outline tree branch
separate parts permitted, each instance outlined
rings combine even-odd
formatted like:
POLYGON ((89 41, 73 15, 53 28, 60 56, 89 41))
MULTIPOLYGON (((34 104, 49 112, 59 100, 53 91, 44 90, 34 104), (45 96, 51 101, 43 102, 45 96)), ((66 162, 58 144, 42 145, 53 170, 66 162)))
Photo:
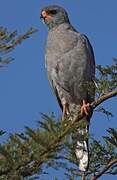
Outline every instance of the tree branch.
POLYGON ((20 36, 16 39, 15 38, 14 43, 6 45, 5 44, 3 48, 6 50, 10 50, 14 48, 16 47, 14 46, 18 46, 16 45, 21 44, 21 42, 25 39, 29 38, 30 36, 31 35, 36 32, 37 32, 37 30, 32 28, 30 28, 26 33, 20 36))
MULTIPOLYGON (((49 149, 49 150, 44 151, 40 156, 41 158, 41 160, 37 160, 34 164, 33 167, 30 168, 29 173, 33 172, 34 168, 38 166, 38 167, 43 164, 44 161, 48 159, 50 152, 51 152, 56 149, 59 145, 61 141, 69 131, 72 128, 85 116, 83 115, 79 112, 78 111, 78 115, 77 118, 72 121, 70 121, 70 123, 66 126, 65 130, 61 133, 59 137, 56 138, 56 140, 54 140, 49 149), (45 158, 42 158, 43 157, 45 158)), ((107 93, 107 94, 102 96, 90 104, 91 108, 94 109, 99 105, 108 99, 113 97, 117 95, 117 90, 113 90, 112 92, 107 93)))
MULTIPOLYGON (((69 131, 71 128, 75 127, 78 122, 82 119, 83 119, 84 115, 83 115, 79 112, 78 111, 78 116, 74 120, 69 122, 69 123, 65 128, 61 134, 54 140, 53 141, 50 146, 47 150, 43 151, 39 157, 40 159, 33 160, 33 162, 34 162, 32 167, 31 168, 28 161, 26 161, 22 164, 19 165, 21 166, 17 166, 19 167, 16 169, 20 171, 22 176, 24 177, 33 175, 35 171, 35 169, 37 170, 44 162, 50 159, 50 156, 51 152, 56 151, 56 150, 59 146, 62 140, 69 131), (24 172, 23 170, 24 168, 24 172)), ((113 90, 112 92, 107 93, 107 94, 102 96, 90 104, 91 108, 94 109, 99 105, 108 99, 113 97, 117 95, 117 90, 113 90)), ((108 164, 105 169, 101 171, 100 174, 96 175, 100 177, 103 173, 109 169, 115 162, 115 160, 114 160, 108 164)), ((0 175, 4 174, 4 172, 0 171, 0 175)), ((96 179, 91 179, 94 180, 96 179)), ((116 160, 117 162, 117 159, 116 160)))
POLYGON ((101 171, 97 173, 98 174, 94 176, 90 179, 92 180, 96 180, 100 177, 110 168, 116 163, 117 163, 117 158, 115 159, 110 161, 101 171))
POLYGON ((98 98, 98 99, 91 103, 92 108, 94 109, 95 108, 102 103, 108 99, 109 99, 117 95, 117 89, 116 89, 112 91, 98 98))

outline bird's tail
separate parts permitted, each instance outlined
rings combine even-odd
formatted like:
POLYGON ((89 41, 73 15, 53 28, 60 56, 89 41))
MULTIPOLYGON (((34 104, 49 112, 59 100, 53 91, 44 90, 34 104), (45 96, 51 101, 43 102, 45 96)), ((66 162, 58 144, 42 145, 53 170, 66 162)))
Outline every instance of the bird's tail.
MULTIPOLYGON (((80 170, 85 172, 86 171, 88 170, 89 162, 89 155, 88 140, 89 123, 90 118, 89 117, 83 118, 79 123, 79 125, 77 131, 77 135, 74 136, 78 139, 74 140, 76 141, 76 148, 75 152, 77 159, 79 163, 79 168, 80 170)), ((73 112, 74 116, 73 114, 73 119, 77 117, 78 110, 82 107, 78 106, 77 107, 72 106, 70 109, 70 112, 73 112)))
POLYGON ((88 170, 89 160, 89 155, 88 142, 88 138, 86 137, 88 133, 88 126, 84 127, 86 128, 80 128, 79 126, 78 130, 77 139, 76 149, 75 151, 77 159, 79 162, 79 169, 82 171, 86 171, 88 170))

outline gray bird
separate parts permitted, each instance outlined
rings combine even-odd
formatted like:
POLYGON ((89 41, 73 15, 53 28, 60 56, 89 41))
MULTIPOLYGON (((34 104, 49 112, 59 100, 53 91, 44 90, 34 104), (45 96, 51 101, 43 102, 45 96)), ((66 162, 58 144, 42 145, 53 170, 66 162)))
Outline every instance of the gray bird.
MULTIPOLYGON (((41 10, 41 17, 48 28, 48 36, 46 49, 45 62, 46 67, 48 76, 48 78, 56 96, 60 106, 62 110, 62 121, 67 114, 72 114, 72 119, 76 117, 79 110, 86 117, 82 118, 89 124, 92 113, 89 113, 89 104, 94 100, 95 92, 95 87, 94 83, 95 77, 95 63, 93 50, 88 38, 84 35, 75 30, 75 29, 71 24, 69 20, 68 15, 64 8, 56 5, 51 5, 46 7, 41 10)), ((89 125, 85 125, 85 127, 79 127, 78 130, 77 138, 76 151, 75 151, 77 159, 79 163, 79 169, 82 171, 86 171, 88 168, 89 159, 88 146, 88 139, 83 139, 84 135, 88 132, 89 125)))

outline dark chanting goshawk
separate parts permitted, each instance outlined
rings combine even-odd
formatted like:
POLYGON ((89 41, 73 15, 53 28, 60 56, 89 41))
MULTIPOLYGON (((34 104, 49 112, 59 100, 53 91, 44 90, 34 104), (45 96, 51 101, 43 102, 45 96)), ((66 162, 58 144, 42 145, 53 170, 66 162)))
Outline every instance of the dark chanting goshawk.
POLYGON ((76 117, 79 110, 84 116, 83 120, 84 120, 88 123, 84 127, 78 128, 76 148, 75 152, 77 159, 79 163, 79 169, 82 171, 87 171, 89 162, 88 143, 88 139, 81 138, 88 132, 89 128, 89 123, 92 113, 89 112, 89 104, 94 101, 95 93, 95 82, 94 84, 95 76, 95 63, 93 50, 91 45, 87 37, 79 32, 75 30, 75 29, 71 24, 69 20, 68 15, 64 8, 56 5, 51 5, 46 7, 41 10, 41 17, 48 28, 48 36, 46 48, 45 63, 49 80, 52 87, 62 110, 62 120, 64 120, 65 116, 72 113, 72 118, 76 117))

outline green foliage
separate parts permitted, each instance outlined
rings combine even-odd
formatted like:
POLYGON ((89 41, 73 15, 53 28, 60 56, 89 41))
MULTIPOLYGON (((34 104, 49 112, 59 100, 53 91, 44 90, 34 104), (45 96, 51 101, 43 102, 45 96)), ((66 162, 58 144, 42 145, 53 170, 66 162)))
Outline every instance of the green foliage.
MULTIPOLYGON (((78 166, 78 162, 75 155, 76 143, 76 139, 78 127, 82 127, 82 128, 86 126, 86 121, 75 122, 74 124, 70 123, 70 118, 68 115, 63 123, 55 119, 54 115, 48 116, 42 113, 42 120, 38 122, 38 126, 37 129, 26 127, 24 132, 19 134, 17 133, 11 135, 6 142, 0 145, 0 180, 8 179, 9 180, 20 180, 29 178, 30 179, 35 179, 39 177, 43 174, 47 174, 46 170, 51 167, 57 170, 61 168, 64 169, 65 175, 65 179, 69 179, 72 180, 82 176, 82 172, 79 171, 78 166)), ((98 175, 102 172, 105 167, 106 170, 101 174, 110 174, 117 175, 117 160, 107 169, 109 163, 117 159, 117 129, 111 128, 107 130, 108 134, 109 135, 103 136, 103 141, 98 141, 91 137, 87 133, 83 135, 83 140, 90 139, 90 147, 89 151, 90 155, 89 169, 85 174, 85 179, 90 179, 94 176, 98 175)), ((29 37, 33 34, 36 30, 32 28, 28 30, 24 35, 18 36, 17 31, 9 32, 5 28, 1 27, 0 30, 0 66, 10 63, 13 59, 9 57, 5 57, 3 56, 12 51, 16 46, 29 37)), ((117 88, 117 59, 114 59, 114 65, 103 67, 100 65, 97 66, 98 73, 98 77, 96 80, 97 85, 96 92, 96 98, 111 91, 117 88)), ((96 111, 106 114, 108 118, 113 116, 111 112, 101 106, 99 106, 96 111)), ((6 132, 0 131, 0 137, 6 132)))
POLYGON ((115 58, 113 59, 114 63, 113 65, 104 67, 101 65, 97 65, 97 76, 98 78, 96 80, 97 86, 96 93, 97 97, 98 97, 117 88, 117 59, 115 58))
MULTIPOLYGON (((99 141, 92 139, 92 141, 90 147, 90 157, 91 155, 90 162, 90 167, 89 169, 90 173, 94 173, 94 174, 98 172, 112 160, 116 158, 117 158, 117 129, 116 129, 111 128, 106 131, 110 134, 107 136, 103 136, 103 141, 104 141, 103 143, 99 141), (116 141, 116 145, 115 143, 116 141)), ((112 174, 112 168, 113 170, 114 171, 115 171, 117 164, 116 162, 116 166, 113 166, 105 173, 112 174)))
POLYGON ((0 136, 4 135, 5 133, 5 131, 1 130, 0 131, 0 136))
MULTIPOLYGON (((72 179, 83 175, 78 169, 78 163, 74 153, 75 149, 75 144, 71 136, 75 131, 70 131, 71 135, 68 133, 67 135, 60 139, 65 130, 59 121, 56 122, 54 118, 43 114, 42 121, 38 121, 38 126, 35 130, 31 128, 27 127, 26 128, 24 133, 11 135, 7 142, 0 146, 0 153, 1 157, 0 166, 0 179, 11 179, 15 178, 19 179, 34 176, 32 175, 38 174, 39 176, 46 173, 43 169, 44 164, 47 169, 51 167, 57 170, 61 168, 65 170, 65 174, 66 178, 72 179)), ((103 137, 104 143, 98 141, 90 137, 90 163, 89 170, 86 175, 89 179, 93 173, 98 173, 103 167, 103 166, 107 165, 109 161, 117 157, 117 129, 109 129, 108 131, 109 135, 103 137)), ((117 163, 105 173, 116 174, 117 169, 117 163)))
POLYGON ((99 106, 98 109, 97 107, 95 111, 98 112, 100 112, 104 114, 105 114, 108 119, 112 117, 114 117, 112 113, 104 108, 103 106, 99 106))
MULTIPOLYGON (((30 157, 26 157, 23 153, 24 151, 25 153, 27 149, 26 148, 24 144, 23 146, 23 141, 20 141, 16 135, 12 135, 8 141, 6 145, 3 145, 5 146, 0 145, 0 171, 4 173, 3 174, 2 176, 0 172, 0 178, 1 180, 8 179, 16 180, 21 179, 19 175, 19 171, 17 172, 15 168, 16 166, 15 167, 16 162, 19 166, 21 162, 23 163, 24 161, 29 160, 30 157), (18 152, 18 154, 16 153, 18 152), (7 161, 8 159, 8 163, 7 161), (17 154, 17 157, 16 155, 17 154)), ((22 35, 19 36, 17 31, 9 32, 8 31, 6 28, 0 27, 0 67, 2 67, 7 64, 11 63, 13 60, 14 59, 10 57, 6 57, 6 54, 10 53, 16 46, 22 43, 25 39, 29 38, 32 34, 36 32, 37 30, 33 28, 30 28, 27 32, 22 35)), ((2 136, 5 132, 1 130, 0 131, 0 136, 2 136)))
MULTIPOLYGON (((113 59, 114 63, 113 65, 104 67, 101 65, 97 65, 97 71, 96 86, 96 96, 97 98, 100 97, 100 96, 112 91, 113 90, 117 88, 117 58, 115 58, 113 59)), ((97 107, 95 111, 100 112, 106 115, 108 119, 113 116, 112 112, 108 111, 107 109, 102 106, 98 106, 100 107, 97 107)))
MULTIPOLYGON (((70 121, 71 123, 69 115, 62 124, 60 120, 56 120, 53 114, 49 116, 42 114, 42 120, 38 122, 38 125, 37 129, 26 127, 24 132, 19 134, 14 134, 9 137, 8 141, 0 145, 0 180, 5 179, 14 180, 18 179, 27 178, 33 179, 43 174, 47 174, 46 170, 51 167, 57 170, 61 168, 65 170, 65 179, 77 179, 78 176, 82 176, 82 172, 78 171, 78 162, 75 155, 76 141, 77 131, 78 127, 82 127, 82 128, 86 126, 86 121, 75 122, 75 124, 69 127, 70 121)), ((89 134, 84 134, 83 139, 90 138, 90 156, 89 169, 84 176, 89 180, 95 173, 95 175, 99 173, 108 165, 110 161, 114 160, 117 156, 117 129, 111 129, 107 130, 109 135, 103 137, 103 142, 98 141, 93 138, 91 138, 89 134)), ((115 89, 116 83, 115 71, 117 65, 115 60, 115 65, 108 67, 104 68, 101 66, 97 66, 100 74, 97 80, 98 87, 97 92, 97 96, 104 94, 108 91, 115 89), (106 82, 107 86, 102 86, 102 82, 106 82), (112 85, 112 79, 114 83, 112 85)), ((117 173, 117 161, 109 168, 102 174, 106 173, 116 175, 117 173)), ((107 115, 107 117, 111 117, 113 115, 101 106, 96 110, 107 115)), ((16 33, 15 33, 10 37, 15 37, 16 33)), ((1 131, 1 135, 5 132, 1 131)))
POLYGON ((34 29, 35 28, 30 28, 27 32, 22 35, 19 36, 17 31, 16 30, 12 32, 8 32, 8 30, 6 28, 0 27, 0 65, 3 66, 5 64, 11 63, 10 62, 14 59, 10 57, 6 57, 6 53, 8 53, 12 51, 16 46, 22 43, 22 41, 23 41, 28 38, 34 33, 38 30, 34 29))

